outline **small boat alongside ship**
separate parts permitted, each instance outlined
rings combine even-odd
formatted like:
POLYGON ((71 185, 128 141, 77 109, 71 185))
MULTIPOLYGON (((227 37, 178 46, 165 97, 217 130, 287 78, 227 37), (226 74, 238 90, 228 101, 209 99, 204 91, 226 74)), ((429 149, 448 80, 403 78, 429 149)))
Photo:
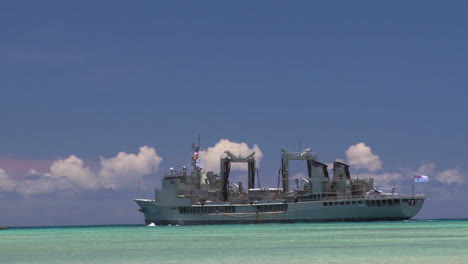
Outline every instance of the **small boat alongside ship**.
POLYGON ((332 176, 328 173, 327 165, 318 161, 309 148, 299 153, 288 152, 284 147, 281 151, 281 168, 278 175, 278 186, 274 188, 255 188, 256 172, 255 151, 245 156, 237 156, 227 150, 220 160, 220 171, 218 175, 211 171, 205 172, 201 167, 198 153, 200 149, 199 145, 193 145, 192 168, 190 172, 184 167, 179 172, 173 169, 163 176, 161 189, 155 189, 155 199, 134 199, 140 207, 139 211, 143 213, 146 224, 167 225, 228 224, 320 222, 369 221, 384 221, 405 220, 414 217, 421 209, 426 197, 420 194, 400 195, 396 193, 394 188, 388 193, 374 188, 374 179, 351 178, 348 164, 334 161, 332 176), (295 179, 296 188, 290 189, 289 163, 292 159, 306 161, 308 178, 295 179), (232 184, 229 180, 231 163, 248 163, 247 188, 244 188, 242 182, 232 184), (304 180, 304 185, 298 183, 304 180))

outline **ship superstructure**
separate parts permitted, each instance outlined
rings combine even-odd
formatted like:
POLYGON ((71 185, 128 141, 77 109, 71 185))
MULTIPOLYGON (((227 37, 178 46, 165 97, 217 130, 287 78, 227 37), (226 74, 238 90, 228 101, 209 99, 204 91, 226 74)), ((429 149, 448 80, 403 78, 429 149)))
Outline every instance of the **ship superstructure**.
POLYGON ((298 153, 289 152, 285 147, 281 151, 281 168, 278 173, 278 186, 271 188, 255 188, 256 171, 255 151, 243 156, 236 156, 227 149, 220 159, 220 171, 218 175, 210 171, 206 172, 200 167, 199 153, 200 149, 199 145, 193 145, 192 167, 190 173, 185 166, 180 170, 171 169, 163 176, 161 189, 155 189, 155 199, 135 199, 148 224, 153 223, 161 225, 216 224, 307 222, 352 221, 403 220, 416 216, 425 201, 425 195, 399 195, 393 191, 386 193, 375 188, 373 179, 351 178, 348 164, 340 162, 333 162, 333 175, 329 175, 328 166, 318 161, 310 148, 298 153), (307 163, 307 176, 294 180, 296 189, 290 189, 289 164, 291 160, 301 160, 307 163), (242 182, 233 183, 229 180, 231 163, 247 163, 247 187, 243 186, 242 182))

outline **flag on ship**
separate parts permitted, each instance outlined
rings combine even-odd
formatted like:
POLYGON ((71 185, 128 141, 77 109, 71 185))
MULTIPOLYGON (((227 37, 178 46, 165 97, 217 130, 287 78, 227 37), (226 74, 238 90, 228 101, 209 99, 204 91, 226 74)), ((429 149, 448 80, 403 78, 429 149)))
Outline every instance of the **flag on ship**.
POLYGON ((427 182, 429 181, 429 177, 424 175, 414 175, 414 182, 427 182))

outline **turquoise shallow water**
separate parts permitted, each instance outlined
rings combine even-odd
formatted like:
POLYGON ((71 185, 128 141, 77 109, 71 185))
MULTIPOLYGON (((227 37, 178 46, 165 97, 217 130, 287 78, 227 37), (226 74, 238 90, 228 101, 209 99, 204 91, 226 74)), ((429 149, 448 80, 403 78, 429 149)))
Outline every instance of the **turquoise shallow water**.
POLYGON ((468 263, 468 220, 449 220, 431 221, 420 221, 353 223, 285 224, 196 226, 158 226, 154 227, 136 226, 64 227, 32 228, 13 228, 0 231, 0 263, 193 263, 352 263, 425 263, 468 263))

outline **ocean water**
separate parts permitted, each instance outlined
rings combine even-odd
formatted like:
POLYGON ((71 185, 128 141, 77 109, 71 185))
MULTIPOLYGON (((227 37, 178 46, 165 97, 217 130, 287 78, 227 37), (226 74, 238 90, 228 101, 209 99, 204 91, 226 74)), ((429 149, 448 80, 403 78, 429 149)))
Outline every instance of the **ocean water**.
POLYGON ((185 226, 121 226, 10 228, 0 232, 0 263, 139 263, 320 263, 370 263, 374 264, 385 263, 453 263, 468 264, 468 220, 421 220, 419 221, 347 223, 279 224, 245 225, 185 226))

